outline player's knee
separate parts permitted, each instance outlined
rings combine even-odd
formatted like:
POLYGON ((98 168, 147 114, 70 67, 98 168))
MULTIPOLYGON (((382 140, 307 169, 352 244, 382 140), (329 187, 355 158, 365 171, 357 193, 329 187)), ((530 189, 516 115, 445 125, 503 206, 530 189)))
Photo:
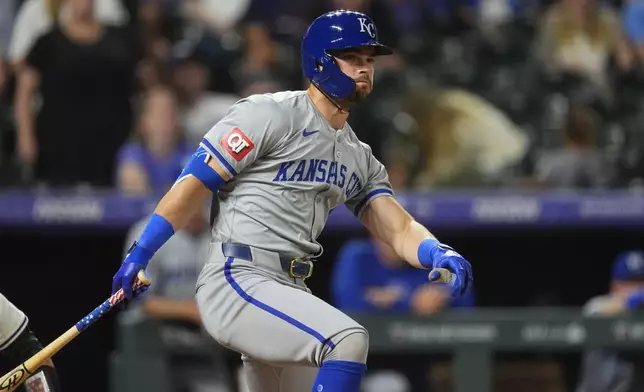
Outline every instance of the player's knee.
POLYGON ((360 326, 346 332, 342 338, 336 343, 334 348, 323 358, 323 362, 327 360, 336 360, 366 363, 369 345, 369 335, 366 329, 360 326))

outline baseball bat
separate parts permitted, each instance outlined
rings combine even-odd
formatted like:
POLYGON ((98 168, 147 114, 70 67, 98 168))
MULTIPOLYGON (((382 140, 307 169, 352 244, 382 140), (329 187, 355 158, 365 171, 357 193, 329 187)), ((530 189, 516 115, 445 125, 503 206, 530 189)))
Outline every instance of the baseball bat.
MULTIPOLYGON (((79 321, 72 327, 60 336, 37 353, 11 371, 0 378, 0 392, 11 392, 15 390, 55 354, 105 314, 125 299, 125 295, 122 288, 121 288, 104 302, 79 321)), ((134 286, 134 290, 150 285, 151 281, 142 269, 137 276, 137 280, 134 286)))
POLYGON ((454 278, 452 272, 447 269, 443 268, 436 268, 431 270, 429 275, 430 275, 435 272, 439 272, 440 276, 441 277, 437 280, 431 282, 435 283, 452 283, 454 278))

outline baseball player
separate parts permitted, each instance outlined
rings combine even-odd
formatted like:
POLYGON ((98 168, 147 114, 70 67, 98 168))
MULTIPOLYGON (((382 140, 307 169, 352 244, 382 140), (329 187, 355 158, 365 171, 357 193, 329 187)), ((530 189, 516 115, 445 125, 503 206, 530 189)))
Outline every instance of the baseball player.
MULTIPOLYGON (((641 354, 607 349, 595 349, 584 352, 578 385, 575 392, 634 392, 644 390, 644 375, 640 370, 644 361, 641 354)), ((644 250, 628 250, 619 254, 613 263, 610 289, 608 293, 594 297, 588 301, 584 308, 585 315, 589 317, 616 316, 644 310, 644 250)), ((614 333, 619 333, 617 327, 614 333)))
MULTIPOLYGON (((42 344, 28 327, 29 320, 25 314, 13 304, 4 296, 0 293, 0 355, 8 360, 8 362, 15 366, 23 362, 38 352, 43 348, 42 344)), ((26 392, 60 392, 61 390, 57 373, 50 359, 46 364, 26 380, 23 386, 26 392)))
MULTIPOLYGON (((138 271, 144 269, 155 252, 212 196, 215 213, 208 259, 198 278, 196 298, 204 326, 217 342, 242 354, 248 388, 252 392, 299 392, 303 391, 358 392, 366 366, 368 350, 368 333, 361 325, 337 309, 311 294, 304 281, 312 274, 314 259, 322 255, 322 247, 316 240, 323 229, 330 211, 341 203, 345 204, 375 237, 388 244, 408 263, 421 269, 448 268, 456 275, 451 287, 453 295, 462 295, 472 284, 471 265, 460 255, 439 241, 405 211, 395 199, 384 167, 373 155, 369 147, 359 141, 347 122, 350 109, 369 95, 373 87, 375 57, 392 53, 391 49, 379 43, 376 27, 368 15, 351 11, 333 11, 314 20, 303 38, 301 49, 303 72, 311 83, 306 91, 288 91, 247 97, 234 104, 223 119, 210 129, 171 190, 162 198, 138 240, 134 242, 113 280, 113 291, 123 287, 128 297, 132 297, 132 284, 138 271)), ((429 275, 430 282, 439 278, 436 272, 429 275)))

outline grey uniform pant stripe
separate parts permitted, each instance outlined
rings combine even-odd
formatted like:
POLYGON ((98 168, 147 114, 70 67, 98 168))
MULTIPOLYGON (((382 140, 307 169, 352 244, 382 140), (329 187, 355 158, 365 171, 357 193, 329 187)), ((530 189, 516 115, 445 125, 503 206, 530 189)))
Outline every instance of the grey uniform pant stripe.
POLYGON ((231 268, 234 258, 229 256, 226 261, 224 272, 226 279, 231 286, 244 300, 269 313, 283 320, 314 337, 324 345, 328 345, 331 349, 335 348, 335 344, 328 338, 326 338, 318 332, 297 320, 270 306, 254 298, 246 293, 236 282, 231 273, 231 268))

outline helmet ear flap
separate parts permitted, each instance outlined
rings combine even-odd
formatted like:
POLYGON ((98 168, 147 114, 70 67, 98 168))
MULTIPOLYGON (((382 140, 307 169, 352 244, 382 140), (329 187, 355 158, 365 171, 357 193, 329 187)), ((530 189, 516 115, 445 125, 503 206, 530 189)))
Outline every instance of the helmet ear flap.
POLYGON ((314 84, 319 87, 324 86, 323 91, 334 99, 339 99, 344 98, 350 95, 355 91, 356 85, 354 80, 342 72, 331 54, 326 54, 321 58, 316 60, 316 62, 321 68, 313 79, 314 84))

